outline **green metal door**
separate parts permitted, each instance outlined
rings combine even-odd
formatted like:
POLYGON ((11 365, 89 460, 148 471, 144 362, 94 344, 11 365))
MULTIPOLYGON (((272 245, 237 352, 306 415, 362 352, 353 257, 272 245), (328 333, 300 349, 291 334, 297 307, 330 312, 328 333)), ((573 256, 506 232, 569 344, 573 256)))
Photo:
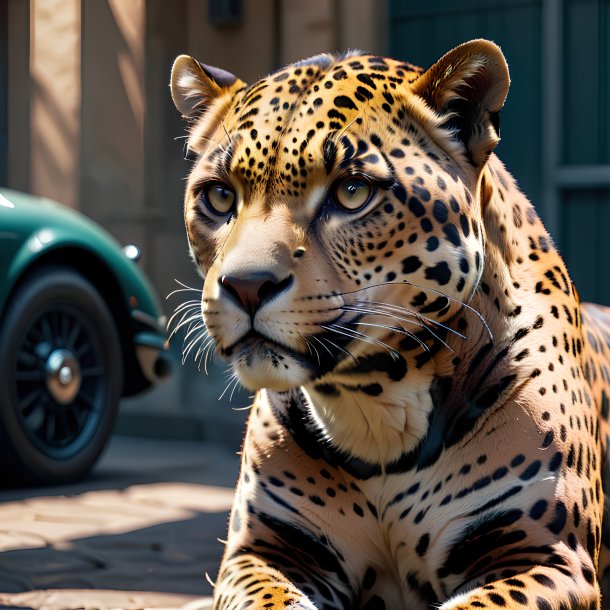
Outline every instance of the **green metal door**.
POLYGON ((560 84, 562 101, 558 161, 554 177, 560 203, 561 246, 583 299, 610 304, 610 43, 610 0, 564 0, 562 9, 561 48, 560 62, 562 71, 560 84))
POLYGON ((389 0, 389 45, 391 54, 427 67, 449 49, 469 39, 481 37, 493 40, 501 46, 508 60, 512 81, 508 99, 501 116, 502 141, 496 151, 533 202, 557 241, 583 298, 610 304, 610 205, 610 97, 609 93, 610 41, 609 30, 610 0, 389 0))

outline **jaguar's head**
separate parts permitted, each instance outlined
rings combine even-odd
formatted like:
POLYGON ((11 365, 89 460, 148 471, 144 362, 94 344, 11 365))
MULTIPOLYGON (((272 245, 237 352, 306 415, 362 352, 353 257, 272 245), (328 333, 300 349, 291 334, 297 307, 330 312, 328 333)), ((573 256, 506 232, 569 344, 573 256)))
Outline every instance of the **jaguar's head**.
POLYGON ((422 330, 449 318, 460 302, 468 302, 480 278, 484 237, 479 199, 481 171, 498 140, 498 114, 510 86, 506 63, 499 48, 488 41, 476 40, 455 48, 425 72, 405 62, 359 54, 340 56, 321 55, 288 66, 249 86, 231 74, 199 63, 191 57, 179 56, 172 69, 171 90, 176 107, 190 122, 188 149, 193 162, 186 189, 185 218, 191 251, 204 279, 202 315, 219 354, 230 362, 245 387, 284 390, 306 384, 378 352, 402 349, 419 339, 422 330))

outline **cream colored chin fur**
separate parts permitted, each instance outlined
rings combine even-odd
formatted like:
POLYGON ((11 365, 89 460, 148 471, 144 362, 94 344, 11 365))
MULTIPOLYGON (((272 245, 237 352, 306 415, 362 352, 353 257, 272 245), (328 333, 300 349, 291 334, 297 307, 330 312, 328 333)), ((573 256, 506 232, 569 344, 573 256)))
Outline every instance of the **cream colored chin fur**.
POLYGON ((319 396, 311 389, 302 389, 308 400, 306 406, 311 416, 323 431, 324 437, 335 447, 355 457, 371 463, 388 463, 400 457, 400 455, 413 449, 425 436, 428 426, 428 416, 432 408, 432 402, 429 391, 430 379, 427 375, 421 375, 418 380, 400 386, 393 391, 386 390, 382 397, 371 397, 356 393, 344 393, 338 399, 319 396))

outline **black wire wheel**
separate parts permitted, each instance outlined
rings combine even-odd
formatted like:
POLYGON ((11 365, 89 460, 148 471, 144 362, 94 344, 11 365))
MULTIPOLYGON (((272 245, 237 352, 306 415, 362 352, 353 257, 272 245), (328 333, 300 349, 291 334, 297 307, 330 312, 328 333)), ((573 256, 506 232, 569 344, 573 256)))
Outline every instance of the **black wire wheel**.
POLYGON ((87 280, 77 273, 65 267, 44 267, 29 275, 10 298, 8 307, 0 325, 0 482, 15 484, 61 483, 78 479, 87 473, 101 453, 112 431, 122 387, 122 357, 116 326, 103 298, 87 280))

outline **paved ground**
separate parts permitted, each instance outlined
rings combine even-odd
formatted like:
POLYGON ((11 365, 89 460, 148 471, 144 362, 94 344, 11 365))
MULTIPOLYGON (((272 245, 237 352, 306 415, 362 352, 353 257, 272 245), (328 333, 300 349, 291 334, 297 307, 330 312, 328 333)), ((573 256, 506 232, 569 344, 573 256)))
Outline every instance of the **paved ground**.
POLYGON ((87 481, 75 485, 21 490, 0 490, 0 608, 33 608, 39 610, 114 609, 133 610, 147 608, 208 608, 211 588, 205 577, 206 572, 214 579, 223 546, 217 539, 224 537, 238 466, 238 457, 225 447, 193 442, 157 441, 126 437, 114 437, 105 455, 87 481))

